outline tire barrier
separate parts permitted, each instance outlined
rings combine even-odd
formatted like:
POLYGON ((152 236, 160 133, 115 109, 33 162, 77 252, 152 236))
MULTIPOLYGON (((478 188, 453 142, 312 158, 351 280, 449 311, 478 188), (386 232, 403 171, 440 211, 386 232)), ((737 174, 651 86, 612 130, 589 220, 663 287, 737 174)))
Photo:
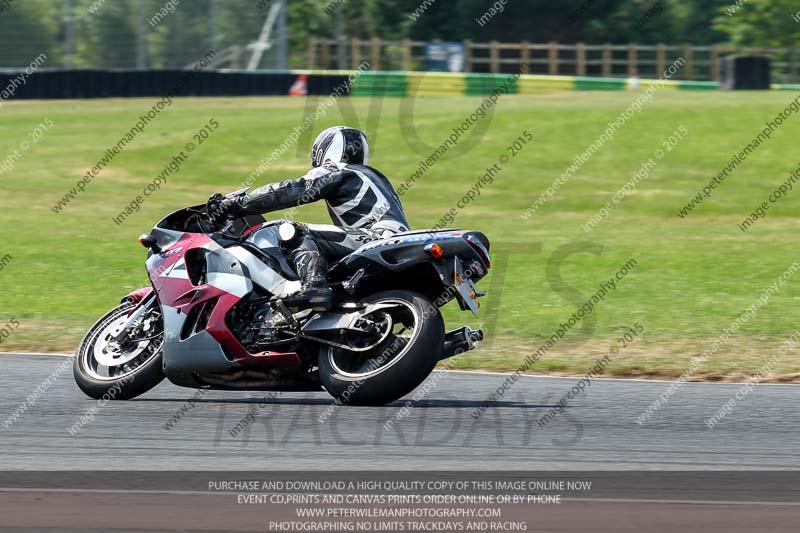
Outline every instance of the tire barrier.
MULTIPOLYGON (((131 70, 39 70, 24 77, 24 82, 19 81, 24 73, 0 70, 0 100, 25 99, 56 99, 171 96, 271 96, 288 95, 299 76, 304 75, 308 95, 330 95, 336 90, 343 96, 401 96, 416 95, 449 96, 453 95, 486 96, 509 80, 508 74, 365 71, 348 83, 351 71, 255 71, 131 70)), ((504 92, 514 94, 534 94, 565 91, 620 91, 629 89, 633 80, 618 78, 532 75, 522 75, 511 83, 504 92)), ((658 80, 638 79, 638 89, 643 90, 658 82, 660 88, 687 91, 720 90, 720 83, 710 81, 658 80)), ((772 84, 771 88, 777 90, 799 90, 800 84, 772 84)))
MULTIPOLYGON (((25 77, 24 83, 19 83, 20 72, 0 71, 0 92, 7 88, 14 94, 7 99, 62 99, 128 97, 154 97, 169 94, 176 96, 254 96, 287 95, 299 74, 292 72, 241 72, 174 70, 39 70, 25 77)), ((347 74, 322 74, 310 73, 307 80, 308 94, 328 95, 338 86, 347 86, 347 74)))

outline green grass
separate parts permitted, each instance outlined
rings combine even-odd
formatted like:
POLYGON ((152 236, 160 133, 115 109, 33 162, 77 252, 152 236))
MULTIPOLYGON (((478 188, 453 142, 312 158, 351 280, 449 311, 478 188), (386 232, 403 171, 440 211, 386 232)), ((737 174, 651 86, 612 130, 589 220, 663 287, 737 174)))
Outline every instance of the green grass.
MULTIPOLYGON (((793 98, 793 92, 691 93, 662 90, 566 182, 554 197, 526 222, 520 215, 635 98, 634 93, 568 93, 502 97, 481 141, 463 155, 438 161, 403 199, 413 228, 431 227, 462 197, 525 129, 536 138, 508 163, 474 202, 459 212, 453 226, 480 229, 493 241, 494 270, 480 288, 491 291, 482 311, 494 321, 492 345, 457 359, 458 368, 513 369, 631 257, 639 263, 594 310, 594 328, 576 341, 580 323, 531 370, 564 373, 584 373, 626 327, 640 322, 645 334, 613 359, 608 372, 615 375, 676 376, 799 257, 796 235, 799 191, 793 191, 744 234, 736 226, 796 168, 800 117, 789 119, 685 220, 676 212, 793 98), (589 234, 581 227, 681 124, 689 130, 686 138, 664 156, 635 193, 627 197, 589 234)), ((170 210, 204 201, 212 192, 233 190, 303 119, 305 100, 281 98, 177 99, 59 215, 50 209, 155 100, 6 102, 0 110, 0 158, 14 151, 36 125, 49 116, 55 126, 25 152, 12 171, 1 174, 0 217, 0 254, 14 257, 0 272, 0 326, 15 317, 21 326, 0 345, 0 349, 61 350, 74 348, 83 330, 128 291, 144 284, 143 252, 134 239, 170 210), (118 227, 112 221, 211 117, 221 125, 159 192, 147 199, 140 211, 118 227)), ((800 280, 792 279, 710 359, 696 377, 731 379, 756 371, 799 326, 796 321, 800 280)), ((367 123, 370 99, 350 98, 355 111, 372 138, 371 162, 400 184, 430 152, 412 148, 402 126, 412 114, 401 99, 385 98, 378 123, 367 123)), ((428 97, 415 100, 412 119, 421 140, 432 147, 442 142, 482 101, 476 97, 428 97)), ((301 142, 301 155, 295 146, 262 176, 260 183, 295 177, 305 172, 309 142, 301 142)), ((797 377, 800 365, 791 352, 780 357, 776 372, 785 380, 797 377)), ((298 217, 314 223, 328 221, 323 205, 303 206, 298 217)), ((445 314, 449 326, 481 324, 449 306, 445 314)), ((308 135, 344 121, 334 105, 308 135)))

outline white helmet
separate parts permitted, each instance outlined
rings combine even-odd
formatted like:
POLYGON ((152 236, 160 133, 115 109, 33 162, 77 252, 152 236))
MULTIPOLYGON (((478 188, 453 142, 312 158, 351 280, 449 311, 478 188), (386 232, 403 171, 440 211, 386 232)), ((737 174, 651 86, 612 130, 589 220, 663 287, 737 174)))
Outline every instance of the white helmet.
POLYGON ((318 135, 312 147, 311 164, 313 168, 321 167, 327 160, 337 164, 345 163, 366 165, 369 157, 369 148, 365 134, 360 130, 344 126, 337 126, 326 129, 318 135))

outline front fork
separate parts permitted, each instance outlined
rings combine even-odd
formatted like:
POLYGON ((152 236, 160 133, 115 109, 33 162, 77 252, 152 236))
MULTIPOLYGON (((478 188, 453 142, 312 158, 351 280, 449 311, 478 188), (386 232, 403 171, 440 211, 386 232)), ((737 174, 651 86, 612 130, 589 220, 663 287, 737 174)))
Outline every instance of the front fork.
POLYGON ((143 299, 131 313, 126 321, 112 337, 116 341, 121 344, 128 340, 131 332, 136 330, 141 324, 141 320, 157 302, 156 300, 155 293, 151 293, 143 299))

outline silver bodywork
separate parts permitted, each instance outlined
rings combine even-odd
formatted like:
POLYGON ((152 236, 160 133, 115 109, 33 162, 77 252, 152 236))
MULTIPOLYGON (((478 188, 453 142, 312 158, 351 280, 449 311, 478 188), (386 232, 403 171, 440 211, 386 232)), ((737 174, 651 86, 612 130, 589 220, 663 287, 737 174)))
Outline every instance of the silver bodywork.
MULTIPOLYGON (((274 295, 282 297, 300 290, 301 282, 289 279, 243 246, 233 246, 224 248, 215 242, 209 242, 203 248, 208 251, 206 255, 206 284, 241 298, 252 292, 255 285, 274 295)), ((161 303, 166 335, 163 355, 164 371, 169 380, 178 385, 197 387, 192 373, 222 373, 234 367, 234 363, 223 351, 219 343, 205 330, 190 334, 186 339, 179 338, 188 317, 178 309, 161 303)), ((273 225, 254 231, 247 241, 262 249, 277 248, 277 229, 273 225)), ((181 259, 159 277, 189 279, 185 261, 181 259)))

